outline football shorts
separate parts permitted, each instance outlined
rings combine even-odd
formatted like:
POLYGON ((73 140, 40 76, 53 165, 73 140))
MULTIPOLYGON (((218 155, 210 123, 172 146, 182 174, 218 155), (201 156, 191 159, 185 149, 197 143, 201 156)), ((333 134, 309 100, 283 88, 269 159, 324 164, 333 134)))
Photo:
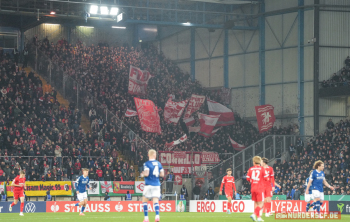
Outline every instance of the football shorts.
POLYGON ((265 188, 264 192, 264 196, 265 198, 270 197, 274 196, 273 195, 272 188, 265 188))
POLYGON ((87 199, 87 192, 83 192, 85 193, 81 193, 77 194, 77 197, 79 201, 84 201, 82 200, 87 199))
POLYGON ((24 192, 22 191, 18 191, 14 192, 14 200, 18 199, 22 197, 24 197, 24 192))
POLYGON ((226 198, 229 198, 229 196, 232 200, 233 198, 233 193, 231 192, 226 192, 225 190, 226 198))
POLYGON ((309 202, 314 199, 313 194, 312 194, 308 193, 310 194, 305 194, 305 201, 308 202, 309 202))
POLYGON ((144 187, 143 196, 149 199, 154 198, 159 198, 161 194, 160 190, 160 186, 156 186, 146 185, 144 187))
POLYGON ((259 192, 252 191, 251 193, 252 199, 252 200, 256 202, 260 202, 264 201, 264 192, 259 191, 259 192))
POLYGON ((312 190, 312 194, 314 198, 320 198, 320 200, 324 200, 324 192, 321 192, 317 190, 312 190))

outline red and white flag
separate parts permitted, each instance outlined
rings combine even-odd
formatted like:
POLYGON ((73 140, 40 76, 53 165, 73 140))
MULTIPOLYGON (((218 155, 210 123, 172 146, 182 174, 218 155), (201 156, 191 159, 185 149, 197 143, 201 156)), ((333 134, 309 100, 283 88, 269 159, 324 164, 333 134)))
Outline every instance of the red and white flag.
POLYGON ((112 182, 110 181, 101 181, 100 183, 101 189, 101 193, 109 192, 113 193, 113 191, 112 182))
MULTIPOLYGON (((221 129, 221 126, 220 128, 214 129, 211 134, 210 136, 213 136, 217 131, 221 129)), ((216 124, 216 126, 217 126, 217 125, 216 124)))
POLYGON ((205 137, 211 137, 212 135, 213 130, 216 125, 217 122, 220 116, 221 115, 207 115, 200 113, 197 115, 199 116, 200 126, 200 131, 197 133, 205 137))
POLYGON ((221 104, 212 100, 208 99, 207 100, 209 112, 210 115, 220 115, 220 117, 218 121, 216 126, 222 126, 233 125, 235 121, 234 116, 234 112, 233 114, 232 110, 221 104))
POLYGON ((272 105, 264 105, 255 107, 257 120, 257 121, 260 133, 266 131, 267 131, 273 127, 275 121, 274 108, 272 105))
POLYGON ((136 113, 138 112, 130 109, 127 109, 126 114, 125 112, 125 117, 131 117, 139 115, 136 113))
POLYGON ((201 96, 193 94, 192 94, 185 112, 184 119, 186 119, 190 117, 192 113, 196 112, 201 106, 204 102, 205 100, 205 96, 201 96))
POLYGON ((172 98, 169 98, 164 108, 164 116, 165 122, 169 124, 169 123, 173 122, 171 123, 177 124, 185 108, 188 101, 189 100, 185 100, 180 102, 174 102, 173 103, 172 98))
POLYGON ((230 142, 231 142, 233 148, 237 151, 241 151, 246 148, 244 145, 239 144, 230 137, 228 138, 230 138, 230 142))
POLYGON ((146 95, 148 82, 151 77, 154 77, 146 70, 142 70, 136 67, 130 65, 129 78, 128 93, 132 95, 146 95))
POLYGON ((161 134, 160 118, 158 112, 157 108, 153 102, 149 100, 145 100, 134 97, 134 99, 136 107, 142 130, 148 132, 152 132, 156 133, 161 134))
POLYGON ((188 117, 190 118, 185 118, 183 119, 187 127, 188 127, 192 126, 195 122, 195 121, 194 117, 188 117))
MULTIPOLYGON (((174 141, 170 143, 166 143, 165 146, 170 150, 175 146, 187 140, 187 136, 186 134, 184 135, 180 138, 179 139, 174 141)), ((186 158, 186 153, 185 156, 186 158)))
POLYGON ((191 127, 188 127, 188 129, 189 133, 194 132, 199 132, 200 128, 199 126, 193 127, 189 126, 191 127))

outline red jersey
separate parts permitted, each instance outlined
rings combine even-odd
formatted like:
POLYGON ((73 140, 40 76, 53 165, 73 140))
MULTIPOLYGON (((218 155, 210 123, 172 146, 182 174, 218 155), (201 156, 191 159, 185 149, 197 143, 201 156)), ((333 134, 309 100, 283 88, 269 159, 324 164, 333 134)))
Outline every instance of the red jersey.
POLYGON ((265 169, 266 180, 264 180, 265 186, 265 188, 271 188, 273 187, 275 182, 274 177, 274 172, 272 167, 268 166, 267 167, 263 169, 265 169))
MULTIPOLYGON (((18 185, 23 184, 25 184, 26 179, 24 178, 20 178, 20 176, 17 176, 14 180, 14 184, 18 185)), ((14 194, 16 192, 22 192, 24 191, 24 187, 20 187, 14 186, 14 191, 13 189, 14 194)))
POLYGON ((251 192, 254 192, 261 191, 262 186, 264 186, 264 181, 266 177, 264 168, 260 166, 254 166, 250 168, 249 169, 247 175, 247 179, 251 184, 251 192))
POLYGON ((224 184, 225 186, 225 193, 232 193, 232 190, 233 188, 235 192, 236 190, 234 179, 234 177, 232 176, 224 176, 221 184, 220 190, 221 192, 224 184))

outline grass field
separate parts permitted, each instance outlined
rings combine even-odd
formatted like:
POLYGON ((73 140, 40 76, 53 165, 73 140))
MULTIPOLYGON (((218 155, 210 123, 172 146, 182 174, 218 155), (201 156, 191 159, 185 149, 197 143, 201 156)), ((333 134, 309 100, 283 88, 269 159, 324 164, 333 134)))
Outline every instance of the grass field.
MULTIPOLYGON (((16 213, 5 213, 0 215, 0 221, 15 221, 38 222, 44 221, 48 222, 57 221, 71 221, 78 222, 76 221, 93 222, 109 222, 114 221, 137 222, 143 222, 143 213, 86 213, 85 216, 79 216, 78 213, 25 213, 23 218, 16 213)), ((234 221, 241 222, 253 221, 249 218, 250 214, 246 213, 237 213, 229 215, 222 213, 161 213, 160 218, 162 222, 216 222, 214 221, 223 222, 230 222, 234 221)), ((271 221, 286 221, 284 220, 276 220, 273 216, 268 218, 262 217, 266 222, 271 221)), ((346 221, 350 221, 350 216, 342 215, 341 221, 346 221)), ((155 214, 153 213, 149 213, 150 222, 153 222, 155 214)), ((287 220, 290 221, 296 221, 301 222, 310 220, 287 220)), ((331 220, 322 220, 325 221, 333 221, 331 220)), ((341 220, 332 220, 335 221, 339 221, 341 220)), ((315 221, 320 221, 318 220, 312 220, 315 221)))

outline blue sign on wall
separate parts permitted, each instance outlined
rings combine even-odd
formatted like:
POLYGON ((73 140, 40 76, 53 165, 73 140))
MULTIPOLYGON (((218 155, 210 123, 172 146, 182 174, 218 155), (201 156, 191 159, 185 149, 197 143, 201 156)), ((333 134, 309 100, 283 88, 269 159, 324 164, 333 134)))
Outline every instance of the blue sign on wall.
MULTIPOLYGON (((39 213, 46 212, 46 202, 32 201, 28 202, 25 202, 23 212, 26 213, 39 213)), ((10 213, 9 211, 9 204, 10 206, 12 202, 0 202, 0 213, 10 213)), ((19 213, 20 211, 20 202, 19 202, 12 208, 12 212, 11 213, 19 213)))

